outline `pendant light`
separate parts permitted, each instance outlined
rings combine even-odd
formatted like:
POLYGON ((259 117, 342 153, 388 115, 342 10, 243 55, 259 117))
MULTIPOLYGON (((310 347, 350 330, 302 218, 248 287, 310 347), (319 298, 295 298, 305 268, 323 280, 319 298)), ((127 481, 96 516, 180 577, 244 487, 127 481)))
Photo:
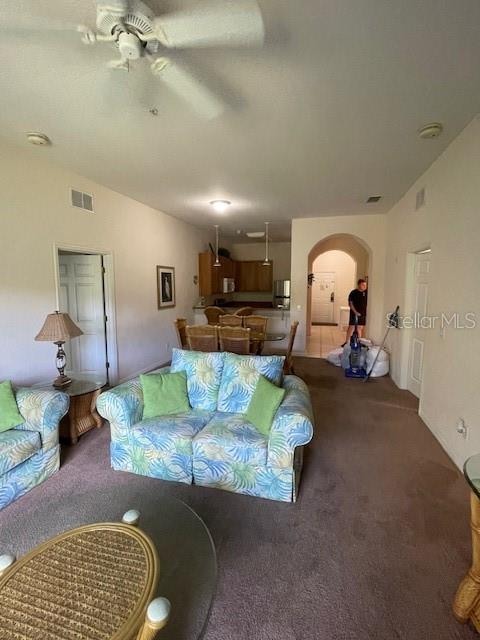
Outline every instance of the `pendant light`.
POLYGON ((213 267, 221 267, 221 264, 219 260, 219 256, 218 252, 219 248, 219 226, 217 223, 215 226, 216 241, 215 252, 215 261, 213 265, 213 267))
POLYGON ((264 266, 270 266, 269 255, 269 222, 265 222, 265 259, 262 264, 264 266))

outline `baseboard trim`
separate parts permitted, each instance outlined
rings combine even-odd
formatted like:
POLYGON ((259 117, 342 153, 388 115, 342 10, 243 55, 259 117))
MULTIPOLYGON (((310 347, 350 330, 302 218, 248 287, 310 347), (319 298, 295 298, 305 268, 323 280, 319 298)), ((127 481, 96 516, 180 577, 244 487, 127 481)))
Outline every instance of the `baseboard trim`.
POLYGON ((432 427, 429 422, 426 418, 424 413, 419 409, 418 414, 427 427, 438 442, 447 456, 459 470, 463 473, 463 468, 462 464, 458 464, 452 456, 448 450, 448 446, 446 442, 432 427))
POLYGON ((126 377, 119 380, 118 384, 122 384, 136 378, 142 374, 145 374, 160 368, 170 365, 170 361, 166 361, 168 362, 158 363, 152 364, 143 369, 133 373, 126 377))

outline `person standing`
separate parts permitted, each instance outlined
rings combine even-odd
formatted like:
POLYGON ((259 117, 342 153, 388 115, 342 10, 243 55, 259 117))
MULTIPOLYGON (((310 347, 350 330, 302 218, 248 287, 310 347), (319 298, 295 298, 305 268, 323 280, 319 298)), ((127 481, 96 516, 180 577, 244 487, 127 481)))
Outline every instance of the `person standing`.
POLYGON ((347 330, 346 341, 344 344, 348 344, 355 328, 355 319, 357 319, 357 329, 359 337, 363 337, 363 333, 366 322, 367 304, 368 296, 367 287, 367 283, 365 279, 359 279, 357 283, 357 288, 351 291, 348 298, 348 302, 350 308, 349 325, 347 330))

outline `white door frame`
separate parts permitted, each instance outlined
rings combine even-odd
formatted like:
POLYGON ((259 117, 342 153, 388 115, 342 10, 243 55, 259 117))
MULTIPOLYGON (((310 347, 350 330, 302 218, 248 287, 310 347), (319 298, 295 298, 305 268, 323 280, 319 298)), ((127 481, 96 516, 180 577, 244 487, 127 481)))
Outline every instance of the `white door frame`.
MULTIPOLYGON (((417 255, 425 252, 431 249, 431 245, 427 243, 416 249, 408 251, 406 257, 406 265, 405 294, 403 311, 401 307, 401 314, 404 316, 412 316, 415 305, 415 289, 416 281, 415 268, 417 255)), ((406 334, 406 338, 401 342, 400 361, 401 365, 399 382, 402 389, 408 389, 408 384, 410 361, 410 357, 414 335, 410 330, 401 329, 406 334)), ((422 390, 420 390, 419 404, 421 403, 422 395, 422 390)))
POLYGON ((118 382, 118 349, 117 342, 115 293, 114 270, 114 256, 113 251, 106 249, 86 247, 64 243, 54 243, 53 248, 54 276, 56 303, 56 309, 59 310, 60 285, 58 251, 68 251, 76 253, 102 255, 105 271, 104 276, 105 292, 105 309, 108 320, 106 323, 106 337, 109 365, 108 373, 110 385, 115 386, 118 382))

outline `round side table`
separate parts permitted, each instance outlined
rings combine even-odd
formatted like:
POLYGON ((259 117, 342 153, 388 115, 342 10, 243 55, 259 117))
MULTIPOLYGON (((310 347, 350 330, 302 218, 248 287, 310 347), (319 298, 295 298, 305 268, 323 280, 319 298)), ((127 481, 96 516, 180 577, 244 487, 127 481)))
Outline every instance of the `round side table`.
POLYGON ((453 613, 458 621, 464 623, 471 620, 477 631, 480 632, 480 454, 477 454, 466 460, 464 467, 464 475, 471 489, 471 496, 470 500, 471 510, 472 554, 472 566, 460 584, 457 591, 453 605, 453 613))
MULTIPOLYGON (((62 419, 60 423, 60 437, 68 442, 72 444, 76 444, 80 435, 85 433, 95 427, 100 428, 103 424, 103 420, 96 410, 96 400, 102 390, 107 384, 105 379, 83 375, 75 378, 73 373, 72 375, 73 379, 71 384, 61 389, 62 392, 67 394, 70 398, 70 404, 68 412, 62 419)), ((40 383, 32 386, 35 388, 51 390, 53 388, 51 384, 40 383)))

